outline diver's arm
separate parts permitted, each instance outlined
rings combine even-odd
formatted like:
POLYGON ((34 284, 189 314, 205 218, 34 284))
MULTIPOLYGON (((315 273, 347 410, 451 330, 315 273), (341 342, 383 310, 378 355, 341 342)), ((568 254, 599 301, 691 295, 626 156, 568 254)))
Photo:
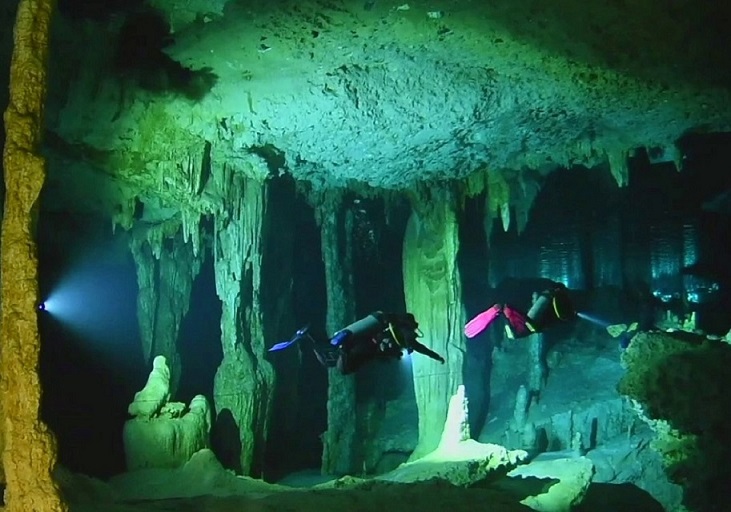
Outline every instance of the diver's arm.
POLYGON ((431 358, 444 364, 446 360, 440 355, 423 344, 416 340, 411 341, 411 348, 415 351, 419 353, 427 356, 431 358))

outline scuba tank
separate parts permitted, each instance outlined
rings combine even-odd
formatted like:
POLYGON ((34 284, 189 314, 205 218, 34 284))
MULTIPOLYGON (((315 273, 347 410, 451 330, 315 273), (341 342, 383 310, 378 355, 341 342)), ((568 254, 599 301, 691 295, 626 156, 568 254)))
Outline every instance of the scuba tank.
POLYGON ((340 346, 347 340, 352 337, 364 336, 374 336, 385 328, 385 324, 383 319, 384 315, 379 311, 370 314, 363 318, 354 322, 337 332, 331 339, 330 343, 334 346, 340 346))
POLYGON ((577 313, 564 286, 558 286, 552 289, 542 292, 535 301, 527 314, 528 318, 534 323, 539 330, 557 320, 567 321, 576 317, 577 313))

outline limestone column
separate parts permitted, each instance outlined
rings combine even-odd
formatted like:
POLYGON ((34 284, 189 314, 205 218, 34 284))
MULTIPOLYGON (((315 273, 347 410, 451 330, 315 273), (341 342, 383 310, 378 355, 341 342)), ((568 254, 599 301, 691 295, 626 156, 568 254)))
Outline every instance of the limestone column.
POLYGON ((260 476, 268 432, 275 378, 274 370, 267 359, 261 298, 262 239, 265 235, 265 218, 267 214, 266 183, 224 170, 228 175, 223 177, 226 208, 215 215, 214 261, 217 293, 222 302, 221 333, 222 337, 223 359, 216 373, 214 383, 214 399, 217 418, 214 432, 222 461, 226 466, 245 475, 260 476))
POLYGON ((458 240, 458 227, 455 210, 455 201, 450 191, 428 190, 412 199, 412 213, 407 224, 403 250, 404 290, 407 310, 414 314, 424 335, 421 341, 444 356, 447 361, 445 365, 417 354, 412 355, 414 385, 418 410, 419 437, 417 446, 410 459, 419 458, 437 447, 445 421, 450 398, 462 383, 464 344, 463 328, 464 316, 457 262, 458 240))
POLYGON ((44 103, 46 98, 49 25, 55 3, 48 0, 21 0, 18 8, 10 73, 9 104, 5 114, 6 143, 3 151, 6 193, 2 230, 2 297, 2 336, 0 341, 2 392, 3 465, 6 483, 5 510, 9 512, 61 512, 67 510, 50 475, 56 463, 55 437, 39 419, 39 411, 41 392, 38 371, 40 344, 37 320, 37 304, 39 299, 37 258, 34 237, 34 226, 38 213, 38 199, 46 174, 45 160, 40 156, 39 148, 44 128, 44 103))
POLYGON ((164 355, 170 369, 170 392, 173 397, 178 387, 182 369, 177 342, 181 323, 189 308, 193 283, 201 268, 201 259, 194 254, 193 243, 185 243, 180 226, 175 225, 171 234, 162 234, 148 238, 150 231, 137 231, 131 239, 131 248, 137 270, 138 286, 137 314, 144 358, 150 366, 154 357, 164 355))
MULTIPOLYGON (((330 335, 355 320, 355 301, 352 274, 353 251, 352 246, 353 219, 349 211, 342 208, 342 197, 338 191, 321 193, 315 206, 317 220, 321 230, 321 247, 325 270, 327 297, 327 306, 326 329, 330 335)), ((331 368, 328 375, 327 430, 323 435, 322 473, 334 475, 352 474, 361 469, 357 431, 357 416, 355 400, 356 383, 354 375, 343 376, 336 369, 331 368)))

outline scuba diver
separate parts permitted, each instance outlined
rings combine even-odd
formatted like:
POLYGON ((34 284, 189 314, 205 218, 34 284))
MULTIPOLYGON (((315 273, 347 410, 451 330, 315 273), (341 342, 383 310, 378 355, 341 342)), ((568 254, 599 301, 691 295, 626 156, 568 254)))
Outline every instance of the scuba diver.
POLYGON ((307 327, 298 330, 292 339, 276 344, 268 350, 271 352, 281 350, 300 340, 307 341, 320 363, 326 367, 336 367, 344 375, 356 372, 366 363, 373 360, 401 359, 404 349, 409 354, 415 351, 443 363, 445 362, 444 358, 421 343, 417 339, 421 334, 413 314, 384 313, 380 311, 376 311, 336 332, 327 343, 317 342, 309 333, 307 327))
POLYGON ((481 333, 500 315, 504 316, 507 321, 506 330, 509 338, 523 338, 535 333, 541 332, 561 321, 568 321, 577 317, 577 312, 569 296, 568 291, 562 283, 553 283, 550 287, 539 294, 534 294, 534 302, 527 314, 507 304, 496 304, 487 310, 477 315, 465 325, 464 332, 468 338, 473 338, 481 333))

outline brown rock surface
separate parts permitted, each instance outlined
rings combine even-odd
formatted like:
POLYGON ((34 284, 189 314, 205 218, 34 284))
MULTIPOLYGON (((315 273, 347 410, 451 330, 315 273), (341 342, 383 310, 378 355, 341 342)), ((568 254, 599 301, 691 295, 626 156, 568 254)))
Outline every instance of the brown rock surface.
POLYGON ((39 421, 40 385, 37 371, 40 343, 36 315, 38 295, 37 263, 33 233, 33 218, 37 200, 45 177, 45 162, 38 153, 43 124, 43 106, 46 95, 46 68, 49 28, 53 2, 49 0, 22 0, 18 8, 10 82, 10 103, 5 114, 6 142, 3 153, 6 185, 6 196, 2 232, 2 349, 3 468, 7 486, 5 494, 6 511, 45 512, 66 510, 50 475, 55 462, 55 440, 45 425, 39 421))

